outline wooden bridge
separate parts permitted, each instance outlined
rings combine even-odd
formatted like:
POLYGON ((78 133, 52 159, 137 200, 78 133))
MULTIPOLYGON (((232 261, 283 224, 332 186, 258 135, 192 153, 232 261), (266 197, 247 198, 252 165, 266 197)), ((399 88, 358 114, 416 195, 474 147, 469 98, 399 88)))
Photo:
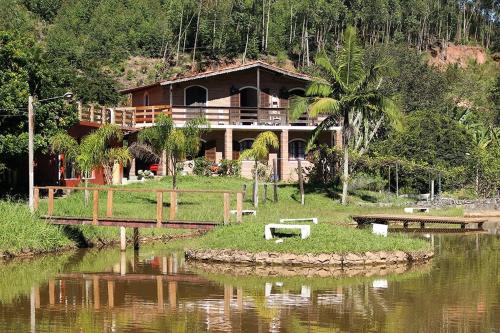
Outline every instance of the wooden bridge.
MULTIPOLYGON (((460 225, 460 231, 475 231, 482 230, 483 223, 486 222, 486 219, 480 218, 449 217, 442 216, 400 215, 373 214, 371 215, 360 215, 352 216, 353 220, 358 223, 358 227, 373 223, 387 224, 402 223, 403 225, 403 230, 417 231, 430 230, 425 228, 425 224, 455 225, 460 225), (416 228, 409 228, 409 223, 416 223, 420 225, 420 229, 416 228), (466 229, 467 224, 477 224, 477 229, 466 229)), ((439 231, 456 231, 456 228, 440 228, 439 231)))
POLYGON ((205 190, 139 189, 108 187, 79 187, 47 186, 47 187, 34 187, 34 204, 35 210, 39 210, 40 195, 40 191, 46 191, 48 196, 46 214, 42 214, 41 217, 52 224, 64 225, 82 225, 105 226, 120 227, 122 251, 125 249, 125 227, 134 228, 134 246, 138 246, 138 228, 167 228, 208 230, 220 225, 230 224, 230 209, 231 195, 236 195, 236 222, 241 224, 242 220, 243 192, 238 191, 218 190, 205 190), (223 202, 223 217, 222 221, 203 221, 181 220, 177 219, 178 202, 177 197, 179 193, 194 193, 216 195, 220 195, 223 202), (149 219, 130 217, 113 217, 114 197, 114 192, 139 193, 154 193, 156 196, 156 219, 149 219), (92 193, 92 212, 91 216, 58 216, 54 215, 55 202, 55 195, 57 191, 78 191, 87 191, 92 193), (106 212, 105 216, 100 216, 99 202, 100 194, 106 192, 106 212), (165 220, 164 211, 164 201, 165 193, 169 193, 170 197, 169 218, 165 220))

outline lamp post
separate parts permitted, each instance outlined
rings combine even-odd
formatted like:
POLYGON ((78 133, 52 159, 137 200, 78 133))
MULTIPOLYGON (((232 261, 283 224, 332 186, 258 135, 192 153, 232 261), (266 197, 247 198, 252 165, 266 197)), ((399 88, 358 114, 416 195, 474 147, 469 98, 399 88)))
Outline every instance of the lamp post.
MULTIPOLYGON (((34 210, 34 98, 30 95, 28 99, 28 157, 29 163, 28 167, 29 179, 29 207, 31 212, 35 211, 34 210)), ((38 101, 39 103, 54 100, 60 99, 71 100, 73 97, 73 93, 67 91, 64 95, 43 99, 38 101)))

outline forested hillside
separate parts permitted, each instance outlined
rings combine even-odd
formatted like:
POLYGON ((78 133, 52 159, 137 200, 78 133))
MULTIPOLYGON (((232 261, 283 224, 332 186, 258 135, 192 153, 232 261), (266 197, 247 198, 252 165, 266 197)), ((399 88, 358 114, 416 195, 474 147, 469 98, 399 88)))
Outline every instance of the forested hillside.
MULTIPOLYGON (((383 91, 395 96, 400 107, 415 122, 429 112, 451 121, 454 126, 477 125, 486 130, 498 126, 500 82, 496 52, 500 51, 499 3, 494 0, 188 0, 0 0, 0 150, 4 159, 24 153, 26 147, 26 103, 29 93, 41 98, 54 96, 72 89, 81 100, 109 105, 119 103, 121 98, 117 92, 119 88, 147 83, 178 73, 228 63, 260 58, 282 66, 293 65, 302 71, 315 74, 314 59, 319 52, 333 58, 341 46, 342 35, 348 25, 355 26, 365 51, 367 65, 378 59, 385 59, 389 67, 384 74, 383 91), (446 58, 436 67, 429 66, 429 57, 444 54, 450 44, 479 47, 486 59, 478 63, 461 59, 459 65, 447 66, 446 58)), ((59 103, 49 103, 37 108, 37 148, 46 149, 46 138, 57 129, 69 126, 75 120, 72 108, 59 103)), ((393 155, 402 151, 390 144, 380 147, 380 154, 393 155)), ((381 129, 380 139, 397 140, 390 131, 381 129)), ((417 152, 407 149, 404 153, 410 158, 417 152)), ((457 160, 449 159, 446 166, 457 160)))

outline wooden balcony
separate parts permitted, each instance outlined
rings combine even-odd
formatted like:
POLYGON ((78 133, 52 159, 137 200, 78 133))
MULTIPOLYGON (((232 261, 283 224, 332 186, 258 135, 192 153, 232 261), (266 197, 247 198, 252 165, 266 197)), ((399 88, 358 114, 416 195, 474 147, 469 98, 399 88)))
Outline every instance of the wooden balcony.
POLYGON ((146 127, 154 125, 156 117, 161 114, 165 114, 173 118, 176 124, 182 125, 187 121, 200 117, 207 119, 211 125, 237 125, 260 126, 315 126, 321 120, 304 115, 293 121, 290 121, 287 108, 276 108, 262 107, 262 108, 250 107, 187 106, 154 105, 152 106, 122 107, 111 108, 107 107, 93 106, 79 107, 79 121, 95 124, 105 124, 110 123, 119 125, 125 128, 137 128, 146 127))

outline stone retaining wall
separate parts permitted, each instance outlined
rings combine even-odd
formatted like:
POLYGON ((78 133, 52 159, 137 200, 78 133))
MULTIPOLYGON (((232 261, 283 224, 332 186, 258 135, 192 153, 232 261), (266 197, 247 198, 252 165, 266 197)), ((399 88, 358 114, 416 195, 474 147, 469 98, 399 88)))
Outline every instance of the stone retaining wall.
POLYGON ((254 253, 237 250, 223 249, 192 249, 185 252, 186 258, 196 260, 230 263, 262 264, 267 265, 297 265, 320 266, 339 266, 343 267, 380 265, 426 261, 433 257, 433 251, 406 252, 400 251, 386 251, 357 253, 337 254, 333 253, 315 254, 297 254, 273 252, 260 252, 254 253))

